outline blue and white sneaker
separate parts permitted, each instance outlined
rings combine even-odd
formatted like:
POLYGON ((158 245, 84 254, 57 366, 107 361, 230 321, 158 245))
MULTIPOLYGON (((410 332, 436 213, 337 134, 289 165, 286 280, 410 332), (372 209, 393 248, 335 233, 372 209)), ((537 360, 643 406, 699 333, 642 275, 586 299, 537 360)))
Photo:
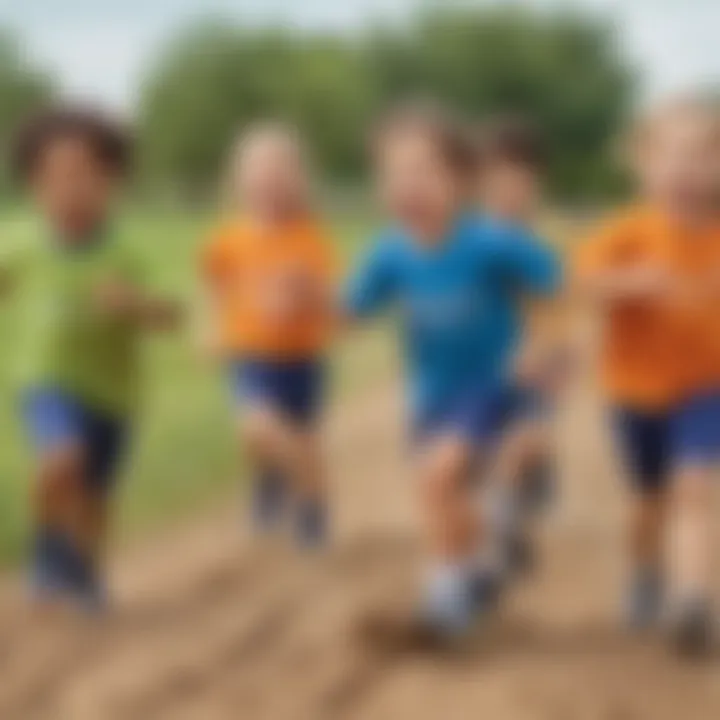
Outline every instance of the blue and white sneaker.
POLYGON ((449 649, 462 647, 475 637, 493 603, 492 594, 488 585, 482 589, 475 583, 476 578, 465 568, 454 566, 446 566, 437 570, 427 584, 421 606, 410 628, 408 642, 417 649, 449 649))

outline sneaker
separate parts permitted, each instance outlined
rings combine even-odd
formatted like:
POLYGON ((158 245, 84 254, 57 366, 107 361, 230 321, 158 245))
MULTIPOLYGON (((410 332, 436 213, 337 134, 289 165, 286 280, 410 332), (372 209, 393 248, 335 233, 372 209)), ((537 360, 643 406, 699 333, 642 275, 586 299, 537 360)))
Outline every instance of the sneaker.
POLYGON ((523 476, 520 493, 520 503, 525 512, 532 515, 548 511, 555 499, 557 482, 555 466, 550 458, 538 458, 525 472, 523 476))
POLYGON ((51 531, 40 530, 35 542, 30 572, 30 591, 34 599, 42 603, 52 602, 61 598, 71 592, 73 585, 71 551, 69 544, 62 534, 51 531))
POLYGON ((327 506, 324 500, 314 500, 310 501, 301 501, 296 509, 295 526, 296 541, 300 547, 311 550, 323 547, 327 540, 329 523, 327 506))
POLYGON ((91 615, 103 614, 108 606, 108 595, 102 578, 100 569, 94 561, 70 547, 67 559, 67 594, 84 613, 91 615))
POLYGON ((674 628, 674 642, 676 650, 680 655, 691 658, 697 658, 706 657, 712 650, 714 646, 714 624, 712 612, 708 603, 702 602, 698 602, 687 605, 679 615, 674 628))
POLYGON ((535 548, 529 536, 523 533, 515 533, 505 540, 505 553, 506 571, 509 578, 517 579, 530 575, 535 568, 537 559, 535 548))
POLYGON ((259 532, 266 532, 277 528, 283 517, 287 502, 287 489, 283 477, 277 473, 267 471, 260 473, 253 483, 251 501, 251 513, 254 526, 259 532))
POLYGON ((498 572, 481 571, 477 572, 471 580, 470 589, 471 597, 477 613, 482 614, 498 610, 504 589, 504 584, 501 576, 498 572))
POLYGON ((445 566, 438 569, 431 578, 426 588, 418 619, 420 625, 427 625, 433 633, 450 640, 463 636, 471 630, 489 607, 493 598, 491 584, 486 576, 475 576, 465 568, 454 566, 445 566), (479 577, 483 577, 483 582, 478 581, 479 577))
POLYGON ((631 630, 640 631, 648 629, 656 625, 660 619, 662 613, 664 600, 664 584, 660 572, 655 569, 644 569, 636 572, 630 582, 626 602, 626 623, 631 630))

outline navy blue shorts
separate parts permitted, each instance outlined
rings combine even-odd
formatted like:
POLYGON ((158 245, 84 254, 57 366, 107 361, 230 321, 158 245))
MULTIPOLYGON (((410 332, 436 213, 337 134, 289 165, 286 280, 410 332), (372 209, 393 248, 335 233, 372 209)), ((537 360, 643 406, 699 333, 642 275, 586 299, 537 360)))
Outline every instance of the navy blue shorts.
POLYGON ((128 439, 128 421, 124 418, 119 418, 91 407, 68 392, 53 388, 40 388, 27 393, 23 403, 23 414, 28 433, 36 452, 41 454, 62 445, 74 442, 84 450, 87 464, 86 481, 91 489, 106 492, 112 488, 128 439))
POLYGON ((673 463, 674 427, 674 412, 645 412, 621 407, 617 407, 612 412, 612 418, 614 433, 627 470, 628 477, 634 489, 644 494, 653 494, 666 488, 671 476, 673 463))
POLYGON ((525 399, 516 387, 508 385, 490 389, 486 387, 468 390, 461 396, 432 411, 418 414, 413 422, 413 436, 416 442, 422 442, 428 438, 446 435, 456 436, 478 447, 488 446, 497 440, 509 425, 520 415, 525 399))
POLYGON ((272 361, 256 359, 247 359, 232 363, 230 369, 232 386, 236 399, 243 404, 259 404, 268 406, 278 411, 295 423, 304 426, 312 425, 322 409, 326 382, 326 369, 324 361, 316 359, 297 361, 272 361))
POLYGON ((653 492, 666 487, 675 469, 687 465, 710 465, 720 462, 720 392, 712 392, 696 396, 666 412, 649 413, 617 407, 613 413, 615 430, 634 485, 642 491, 653 492))
POLYGON ((695 396, 678 407, 674 414, 673 432, 674 456, 676 464, 684 465, 691 464, 713 464, 720 461, 720 390, 695 396))

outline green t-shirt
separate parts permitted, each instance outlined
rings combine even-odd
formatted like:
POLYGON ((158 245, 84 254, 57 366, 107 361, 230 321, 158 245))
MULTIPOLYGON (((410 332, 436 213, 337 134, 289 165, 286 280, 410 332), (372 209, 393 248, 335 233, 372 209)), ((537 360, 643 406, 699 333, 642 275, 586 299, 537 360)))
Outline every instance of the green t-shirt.
POLYGON ((139 349, 140 330, 136 324, 108 313, 97 300, 98 289, 103 283, 120 282, 136 287, 144 285, 145 279, 139 256, 122 232, 116 231, 80 247, 66 248, 45 238, 32 242, 2 261, 20 303, 18 343, 18 379, 23 390, 45 387, 59 388, 73 394, 89 405, 112 414, 125 415, 135 407, 139 388, 139 349))

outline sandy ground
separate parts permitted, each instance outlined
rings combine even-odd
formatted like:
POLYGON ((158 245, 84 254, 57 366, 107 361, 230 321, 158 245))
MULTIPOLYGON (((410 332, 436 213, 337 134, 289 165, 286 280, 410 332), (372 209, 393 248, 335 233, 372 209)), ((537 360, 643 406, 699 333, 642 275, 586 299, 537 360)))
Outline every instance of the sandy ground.
POLYGON ((475 719, 520 720, 702 720, 720 717, 720 659, 694 666, 676 660, 657 638, 629 638, 620 631, 617 620, 622 573, 622 488, 601 431, 600 413, 588 389, 579 389, 566 409, 558 431, 562 469, 562 497, 541 538, 542 564, 534 576, 518 586, 481 643, 463 656, 439 658, 383 650, 360 642, 354 629, 367 610, 409 602, 420 556, 415 530, 412 485, 405 470, 399 401, 394 392, 369 394, 334 414, 330 443, 338 528, 336 545, 324 558, 304 558, 281 546, 268 546, 244 535, 240 507, 229 507, 118 559, 113 570, 118 596, 118 612, 108 621, 47 623, 27 614, 18 587, 0 592, 0 720, 323 720, 475 719))

